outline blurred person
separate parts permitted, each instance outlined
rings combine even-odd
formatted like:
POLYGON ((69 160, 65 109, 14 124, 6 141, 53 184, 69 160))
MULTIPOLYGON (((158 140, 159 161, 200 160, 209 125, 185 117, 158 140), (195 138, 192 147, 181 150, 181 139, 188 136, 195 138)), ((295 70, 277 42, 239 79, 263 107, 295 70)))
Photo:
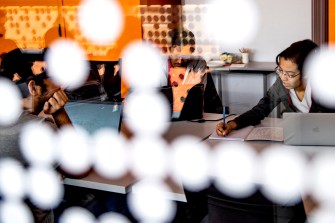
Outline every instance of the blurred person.
POLYGON ((25 72, 23 71, 28 69, 27 68, 25 60, 22 52, 19 48, 15 48, 17 49, 12 50, 7 53, 3 54, 3 57, 1 63, 1 76, 4 77, 8 78, 14 81, 15 80, 16 81, 20 79, 20 73, 25 72))
POLYGON ((118 66, 115 61, 109 62, 104 62, 90 61, 90 70, 87 79, 83 85, 73 90, 68 90, 67 92, 69 96, 70 100, 82 100, 105 101, 121 101, 121 78, 119 73, 118 66))
MULTIPOLYGON (((204 112, 211 113, 222 113, 223 108, 221 100, 217 92, 211 75, 207 70, 207 62, 200 56, 194 55, 195 49, 195 38, 193 32, 183 28, 181 29, 174 29, 170 31, 169 35, 171 39, 168 56, 167 65, 167 69, 165 72, 166 80, 161 81, 162 85, 166 84, 172 87, 173 91, 173 112, 175 113, 182 110, 189 91, 194 86, 198 84, 204 84, 204 112)), ((207 199, 206 190, 194 192, 184 189, 187 202, 178 212, 176 221, 185 222, 200 222, 207 214, 207 199)))
MULTIPOLYGON (((27 124, 34 121, 34 122, 45 123, 55 130, 65 125, 71 125, 71 122, 64 108, 64 107, 68 100, 68 98, 64 91, 43 73, 37 76, 22 76, 21 80, 16 84, 21 85, 20 89, 22 93, 22 102, 23 112, 15 123, 7 126, 0 126, 0 157, 4 158, 8 157, 13 158, 21 162, 26 166, 29 164, 26 161, 20 151, 19 144, 19 140, 22 128, 27 124), (51 116, 53 119, 49 119, 45 116, 38 115, 42 113, 51 116), (22 92, 22 88, 27 88, 27 91, 22 92)), ((54 222, 54 218, 52 210, 44 210, 35 206, 31 202, 27 201, 28 206, 31 208, 35 221, 36 222, 54 222)))
POLYGON ((106 64, 102 63, 104 64, 98 64, 97 67, 98 72, 100 79, 100 80, 102 84, 101 88, 101 92, 106 99, 105 100, 109 99, 108 98, 107 94, 104 87, 106 72, 106 64))
POLYGON ((195 51, 195 41, 194 34, 190 31, 186 29, 174 29, 169 33, 171 40, 169 51, 168 65, 166 73, 167 81, 167 85, 174 87, 174 105, 175 110, 181 110, 190 88, 197 84, 204 84, 205 89, 204 94, 204 112, 213 113, 222 113, 223 108, 221 100, 216 90, 211 74, 207 72, 207 63, 202 57, 193 55, 195 51))
POLYGON ((20 80, 22 75, 25 76, 42 74, 46 69, 46 63, 43 59, 47 49, 43 49, 40 53, 32 54, 34 53, 25 53, 21 48, 17 48, 4 54, 1 62, 1 66, 0 75, 9 78, 15 82, 20 80))
POLYGON ((304 74, 304 64, 307 56, 317 51, 318 47, 312 40, 306 39, 292 43, 289 47, 277 55, 276 60, 277 66, 274 71, 279 75, 277 79, 267 92, 266 96, 261 99, 256 106, 255 106, 250 110, 240 115, 233 120, 226 123, 226 128, 223 128, 223 122, 220 122, 217 126, 216 131, 219 136, 225 136, 235 129, 239 129, 251 125, 257 125, 266 117, 271 113, 273 109, 281 103, 284 105, 284 112, 295 112, 310 113, 323 112, 327 113, 331 112, 335 112, 335 109, 324 107, 326 106, 321 105, 319 101, 312 97, 312 91, 310 83, 308 79, 304 74))
POLYGON ((106 94, 106 100, 113 101, 121 101, 121 84, 120 67, 117 61, 116 63, 112 62, 114 63, 110 63, 106 64, 106 63, 97 64, 97 70, 102 86, 101 92, 105 94, 106 94))

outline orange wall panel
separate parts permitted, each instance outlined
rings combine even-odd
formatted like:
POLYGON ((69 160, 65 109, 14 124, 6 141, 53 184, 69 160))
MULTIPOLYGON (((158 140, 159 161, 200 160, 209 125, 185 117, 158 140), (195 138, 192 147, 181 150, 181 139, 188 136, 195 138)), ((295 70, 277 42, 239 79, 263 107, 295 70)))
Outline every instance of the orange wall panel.
POLYGON ((65 32, 65 37, 79 42, 86 51, 88 56, 88 59, 93 60, 100 60, 117 61, 121 56, 123 49, 131 42, 135 40, 142 40, 141 18, 139 12, 139 8, 140 0, 120 0, 119 2, 122 8, 124 15, 124 27, 123 31, 118 39, 113 43, 109 45, 105 45, 101 46, 95 44, 86 39, 81 33, 79 29, 76 15, 80 1, 78 0, 63 0, 63 7, 62 11, 64 20, 65 32))
POLYGON ((77 11, 81 1, 79 0, 50 0, 46 1, 34 0, 0 0, 0 53, 7 52, 17 47, 27 49, 41 49, 50 45, 55 40, 60 38, 60 32, 62 37, 72 39, 80 44, 86 50, 89 60, 100 60, 115 61, 120 58, 123 50, 129 43, 135 40, 142 40, 141 18, 139 10, 140 0, 118 0, 123 10, 125 25, 123 31, 118 39, 114 42, 108 45, 100 46, 93 43, 86 39, 81 33, 78 26, 77 15, 77 11))
POLYGON ((329 43, 331 43, 335 44, 335 0, 329 0, 329 24, 328 22, 329 26, 329 43))

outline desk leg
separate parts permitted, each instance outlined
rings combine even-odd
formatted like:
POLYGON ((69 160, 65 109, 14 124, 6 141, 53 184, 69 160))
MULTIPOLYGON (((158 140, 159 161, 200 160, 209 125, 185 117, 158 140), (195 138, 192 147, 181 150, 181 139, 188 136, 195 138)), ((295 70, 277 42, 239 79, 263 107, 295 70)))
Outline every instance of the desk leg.
POLYGON ((221 78, 222 73, 220 72, 216 73, 218 74, 218 93, 221 99, 221 102, 223 100, 222 89, 222 76, 221 78))
POLYGON ((266 96, 267 90, 267 74, 265 73, 263 73, 263 96, 266 96))

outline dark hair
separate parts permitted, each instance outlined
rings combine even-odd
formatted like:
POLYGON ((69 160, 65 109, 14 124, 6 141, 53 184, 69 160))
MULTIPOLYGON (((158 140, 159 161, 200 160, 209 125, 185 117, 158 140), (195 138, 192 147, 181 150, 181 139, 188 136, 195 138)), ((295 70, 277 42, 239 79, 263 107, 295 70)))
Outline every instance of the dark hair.
POLYGON ((289 60, 297 64, 298 66, 299 71, 302 72, 303 70, 304 64, 306 59, 310 53, 315 52, 318 47, 318 45, 311 40, 310 39, 306 39, 304 40, 298 41, 293 43, 287 48, 283 51, 277 55, 276 60, 277 65, 279 65, 279 61, 281 57, 282 58, 286 60, 289 60))
POLYGON ((36 75, 32 75, 20 80, 21 82, 25 82, 29 83, 29 81, 34 80, 36 84, 40 86, 44 85, 44 80, 49 78, 46 72, 43 72, 43 73, 36 75))
POLYGON ((28 96, 29 96, 29 91, 27 86, 28 86, 29 81, 33 80, 34 81, 36 85, 40 86, 42 88, 42 92, 45 92, 46 90, 46 86, 44 82, 45 79, 49 78, 47 74, 44 71, 42 74, 36 75, 25 76, 18 81, 16 83, 20 91, 22 97, 24 98, 28 96))
POLYGON ((169 34, 171 41, 170 48, 172 47, 186 45, 191 45, 191 47, 190 49, 192 53, 195 51, 195 39, 194 34, 190 31, 186 29, 174 29, 169 32, 169 34))
POLYGON ((34 61, 43 61, 48 48, 44 48, 40 53, 23 53, 23 51, 19 48, 17 48, 9 52, 4 55, 3 56, 1 64, 0 75, 7 78, 11 80, 13 79, 15 73, 19 74, 20 77, 25 79, 32 75, 33 75, 31 68, 31 65, 32 67, 34 61))

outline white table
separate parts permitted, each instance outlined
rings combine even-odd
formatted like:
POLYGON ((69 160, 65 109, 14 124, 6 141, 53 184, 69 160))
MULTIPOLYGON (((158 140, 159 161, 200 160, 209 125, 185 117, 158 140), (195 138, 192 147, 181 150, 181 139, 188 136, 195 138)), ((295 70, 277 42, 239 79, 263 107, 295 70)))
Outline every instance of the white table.
MULTIPOLYGON (((296 150, 303 153, 303 155, 306 155, 308 159, 312 158, 315 155, 321 152, 334 151, 335 147, 333 146, 296 146, 284 145, 287 147, 291 150, 296 150)), ((283 143, 281 142, 265 141, 243 141, 245 142, 242 142, 247 144, 258 153, 260 153, 265 150, 270 148, 271 146, 278 145, 283 145, 283 143)), ((275 118, 266 118, 261 122, 260 126, 269 127, 269 126, 278 127, 283 127, 283 119, 275 118)), ((307 196, 308 197, 302 197, 302 198, 307 216, 308 216, 313 213, 312 212, 314 207, 314 200, 307 196)), ((212 148, 216 146, 220 143, 224 143, 229 141, 219 140, 211 140, 207 139, 209 140, 205 140, 205 143, 208 143, 212 148)), ((257 184, 262 182, 254 182, 257 183, 257 184)))
MULTIPOLYGON (((298 146, 284 145, 292 149, 297 150, 303 152, 305 155, 310 156, 314 155, 317 153, 330 150, 334 151, 335 147, 333 146, 298 146)), ((266 149, 272 145, 283 145, 283 143, 281 142, 265 141, 246 141, 243 143, 246 143, 251 146, 251 147, 257 151, 261 151, 265 149, 266 149)), ((261 123, 259 126, 266 127, 283 127, 283 119, 279 118, 276 118, 266 117, 261 123)), ((209 144, 212 147, 216 146, 219 143, 221 143, 225 140, 206 140, 205 142, 209 144)))
MULTIPOLYGON (((95 172, 91 170, 85 177, 79 178, 64 178, 64 184, 74 186, 87 188, 111 192, 125 194, 132 191, 132 190, 136 190, 136 185, 137 179, 130 173, 129 173, 122 177, 117 179, 107 179, 101 176, 95 172)), ((216 124, 220 121, 213 121, 222 118, 222 114, 217 114, 205 113, 203 119, 206 120, 211 120, 211 121, 199 122, 182 121, 172 122, 168 131, 163 136, 166 141, 170 143, 175 139, 181 136, 186 135, 191 135, 199 138, 199 141, 205 140, 213 131, 216 127, 216 124)), ((169 197, 174 200, 179 201, 186 202, 186 199, 183 188, 180 182, 175 182, 169 178, 165 179, 166 184, 170 187, 171 191, 169 197)))

